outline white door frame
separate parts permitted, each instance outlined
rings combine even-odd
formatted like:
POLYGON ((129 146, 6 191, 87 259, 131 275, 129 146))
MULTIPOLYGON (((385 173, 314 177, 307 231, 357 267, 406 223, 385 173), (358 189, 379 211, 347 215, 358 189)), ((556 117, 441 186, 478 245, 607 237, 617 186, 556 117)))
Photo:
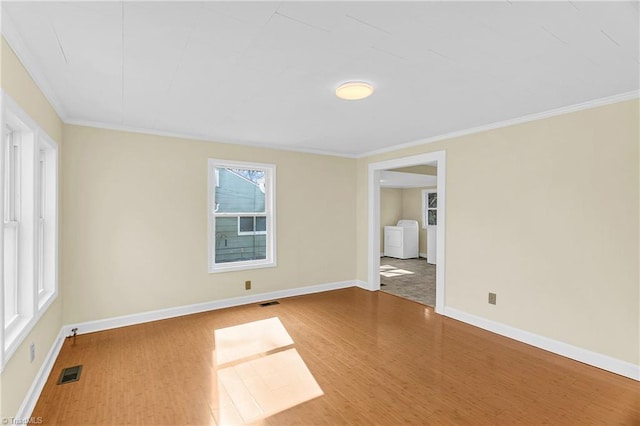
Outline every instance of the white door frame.
POLYGON ((436 274, 436 300, 435 313, 444 314, 445 302, 445 251, 446 241, 445 237, 446 219, 445 207, 446 203, 446 157, 445 150, 383 161, 369 164, 368 169, 368 288, 373 291, 380 290, 380 276, 379 272, 380 264, 380 175, 382 170, 420 165, 433 162, 437 162, 437 193, 438 201, 437 214, 438 218, 436 260, 437 265, 436 274))

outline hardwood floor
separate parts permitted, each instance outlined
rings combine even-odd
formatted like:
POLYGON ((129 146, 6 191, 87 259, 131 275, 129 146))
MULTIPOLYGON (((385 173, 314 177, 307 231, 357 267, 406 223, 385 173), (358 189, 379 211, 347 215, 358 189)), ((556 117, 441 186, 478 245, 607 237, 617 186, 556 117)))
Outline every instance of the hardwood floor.
POLYGON ((220 421, 225 405, 217 372, 214 337, 215 330, 275 317, 279 319, 293 341, 293 346, 304 362, 322 390, 323 395, 256 422, 263 425, 360 424, 372 425, 421 424, 570 424, 640 424, 640 383, 606 372, 435 314, 432 309, 385 293, 350 288, 280 300, 280 304, 266 307, 248 305, 78 336, 75 345, 67 338, 32 416, 42 416, 45 424, 88 425, 92 424, 213 425, 220 421), (63 367, 83 364, 82 376, 78 382, 55 385, 63 367))

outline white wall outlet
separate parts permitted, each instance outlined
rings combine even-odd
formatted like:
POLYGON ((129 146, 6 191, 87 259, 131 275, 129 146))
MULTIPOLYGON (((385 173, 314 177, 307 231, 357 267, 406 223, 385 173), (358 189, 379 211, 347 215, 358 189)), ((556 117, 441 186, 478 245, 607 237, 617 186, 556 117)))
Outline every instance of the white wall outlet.
POLYGON ((30 349, 30 360, 31 364, 34 360, 35 358, 35 344, 36 343, 32 342, 29 347, 30 349))

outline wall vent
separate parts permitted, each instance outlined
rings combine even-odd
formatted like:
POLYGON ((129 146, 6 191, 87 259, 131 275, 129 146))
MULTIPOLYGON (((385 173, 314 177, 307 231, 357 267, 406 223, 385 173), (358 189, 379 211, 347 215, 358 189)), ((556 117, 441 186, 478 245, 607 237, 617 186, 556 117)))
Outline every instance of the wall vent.
POLYGON ((78 381, 82 370, 82 365, 78 365, 76 366, 70 367, 63 369, 59 379, 57 383, 58 385, 78 381))

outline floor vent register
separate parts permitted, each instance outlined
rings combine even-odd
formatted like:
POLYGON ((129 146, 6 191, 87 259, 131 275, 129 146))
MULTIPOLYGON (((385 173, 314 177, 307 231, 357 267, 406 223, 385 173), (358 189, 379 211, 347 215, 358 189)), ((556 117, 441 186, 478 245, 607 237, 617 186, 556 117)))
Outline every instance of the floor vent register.
POLYGON ((82 370, 82 365, 78 365, 76 366, 70 367, 63 369, 59 379, 57 383, 58 385, 78 381, 82 370))

